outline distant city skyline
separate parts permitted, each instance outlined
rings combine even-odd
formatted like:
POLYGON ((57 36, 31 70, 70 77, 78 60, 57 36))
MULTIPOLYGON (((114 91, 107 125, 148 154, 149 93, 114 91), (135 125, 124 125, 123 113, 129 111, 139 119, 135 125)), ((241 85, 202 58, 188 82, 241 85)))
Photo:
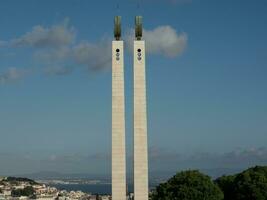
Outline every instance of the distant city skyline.
POLYGON ((132 159, 132 103, 132 75, 131 40, 133 40, 134 16, 140 14, 144 16, 144 36, 147 42, 147 103, 148 111, 149 171, 172 171, 176 169, 195 168, 207 169, 216 168, 244 168, 258 164, 267 165, 267 78, 267 37, 267 3, 263 0, 259 0, 255 2, 238 0, 234 1, 184 0, 165 1, 161 0, 97 1, 73 0, 62 1, 11 0, 1 2, 0 13, 0 175, 32 173, 42 171, 55 171, 66 173, 106 174, 110 172, 111 126, 111 41, 113 37, 113 19, 115 15, 122 15, 123 36, 126 43, 125 52, 125 76, 130 77, 125 83, 126 100, 127 168, 132 159))

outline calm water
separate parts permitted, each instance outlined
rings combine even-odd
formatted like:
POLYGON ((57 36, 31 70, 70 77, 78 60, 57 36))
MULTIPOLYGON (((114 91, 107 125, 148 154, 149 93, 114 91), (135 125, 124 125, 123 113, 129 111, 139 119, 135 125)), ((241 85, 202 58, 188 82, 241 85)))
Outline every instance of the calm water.
MULTIPOLYGON (((57 189, 70 191, 72 190, 77 191, 79 190, 87 193, 98 194, 111 194, 111 184, 51 184, 49 185, 57 188, 57 189)), ((128 186, 129 193, 133 191, 133 186, 128 186)))

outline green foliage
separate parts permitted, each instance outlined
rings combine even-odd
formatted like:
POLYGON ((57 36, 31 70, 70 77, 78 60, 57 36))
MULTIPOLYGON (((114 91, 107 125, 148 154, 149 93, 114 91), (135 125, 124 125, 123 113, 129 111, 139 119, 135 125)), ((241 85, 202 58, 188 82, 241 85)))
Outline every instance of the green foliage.
POLYGON ((266 200, 267 198, 267 168, 265 167, 260 167, 256 166, 258 167, 251 168, 237 175, 234 182, 235 198, 237 200, 266 200))
POLYGON ((234 184, 235 176, 231 176, 232 175, 228 176, 223 176, 215 180, 215 183, 220 187, 224 194, 224 199, 227 200, 232 200, 236 199, 234 197, 234 184))
POLYGON ((11 196, 12 195, 14 197, 26 196, 30 196, 34 195, 35 192, 32 186, 28 186, 23 189, 18 189, 12 190, 11 196))
POLYGON ((3 193, 2 189, 0 187, 0 193, 3 193))
POLYGON ((224 176, 219 178, 215 181, 222 190, 223 191, 225 196, 225 200, 266 200, 267 198, 267 167, 263 167, 257 166, 256 167, 248 169, 234 176, 224 176))
POLYGON ((31 184, 32 185, 39 184, 37 183, 33 180, 27 178, 15 177, 7 177, 4 181, 12 183, 21 182, 27 182, 31 184))
POLYGON ((223 200, 223 194, 219 187, 212 182, 211 178, 195 170, 188 170, 190 171, 185 171, 178 173, 170 179, 165 183, 160 184, 152 194, 152 200, 223 200))

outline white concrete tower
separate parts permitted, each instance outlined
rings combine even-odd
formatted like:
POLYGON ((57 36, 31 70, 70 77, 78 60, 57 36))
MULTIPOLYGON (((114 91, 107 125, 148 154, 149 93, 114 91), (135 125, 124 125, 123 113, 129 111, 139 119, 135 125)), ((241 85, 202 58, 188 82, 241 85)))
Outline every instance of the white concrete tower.
POLYGON ((121 18, 116 15, 115 20, 114 35, 115 39, 112 43, 112 200, 126 200, 126 164, 125 141, 125 108, 124 85, 124 68, 123 45, 123 41, 120 40, 121 34, 121 18))
POLYGON ((146 86, 145 63, 145 41, 141 41, 142 33, 142 20, 141 16, 137 16, 135 20, 135 33, 136 39, 134 42, 134 64, 133 68, 134 77, 133 82, 134 80, 134 196, 135 200, 148 200, 148 166, 148 156, 147 133, 147 124, 146 101, 146 86))

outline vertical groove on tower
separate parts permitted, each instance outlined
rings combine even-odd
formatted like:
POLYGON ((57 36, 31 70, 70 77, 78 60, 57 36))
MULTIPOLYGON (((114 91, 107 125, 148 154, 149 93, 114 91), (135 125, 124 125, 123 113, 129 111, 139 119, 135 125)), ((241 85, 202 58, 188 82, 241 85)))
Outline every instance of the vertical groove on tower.
POLYGON ((146 101, 146 92, 145 57, 145 42, 140 40, 136 40, 138 41, 134 41, 134 70, 133 68, 134 74, 134 108, 134 196, 135 200, 148 200, 148 168, 147 131, 147 124, 146 101))
POLYGON ((112 44, 112 200, 126 200, 126 165, 125 142, 125 110, 124 87, 124 68, 123 45, 123 41, 113 41, 112 44))

